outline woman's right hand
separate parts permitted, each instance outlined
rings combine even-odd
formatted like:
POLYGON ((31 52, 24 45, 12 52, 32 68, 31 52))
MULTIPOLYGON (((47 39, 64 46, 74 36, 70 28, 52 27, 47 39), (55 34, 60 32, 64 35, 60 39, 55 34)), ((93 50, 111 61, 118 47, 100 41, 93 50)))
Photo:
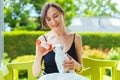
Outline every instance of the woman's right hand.
MULTIPOLYGON (((43 47, 39 44, 38 46, 36 43, 36 56, 41 57, 45 55, 50 51, 51 51, 51 49, 49 50, 43 47)), ((47 45, 51 45, 49 43, 45 42, 43 42, 43 44, 47 45)))
POLYGON ((41 72, 42 64, 41 66, 42 61, 42 57, 47 53, 47 50, 39 45, 36 44, 36 54, 33 66, 32 68, 33 74, 35 77, 38 77, 41 72), (39 68, 38 69, 38 67, 39 67, 39 68))

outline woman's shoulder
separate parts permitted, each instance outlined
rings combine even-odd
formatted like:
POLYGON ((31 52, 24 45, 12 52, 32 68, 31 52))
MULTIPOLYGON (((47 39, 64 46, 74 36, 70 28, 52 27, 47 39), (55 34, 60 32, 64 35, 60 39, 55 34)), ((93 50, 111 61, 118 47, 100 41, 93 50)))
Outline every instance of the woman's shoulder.
POLYGON ((72 32, 68 34, 73 35, 74 35, 75 39, 81 39, 81 35, 80 35, 76 33, 72 33, 72 32))
POLYGON ((75 37, 75 44, 76 50, 77 50, 81 49, 82 45, 82 39, 80 35, 78 34, 76 34, 75 37))
POLYGON ((79 43, 80 42, 82 41, 81 35, 74 33, 75 35, 75 42, 79 43))
POLYGON ((76 38, 81 39, 81 35, 77 34, 75 34, 75 36, 76 38))
POLYGON ((75 38, 73 39, 80 40, 81 40, 81 36, 80 35, 76 33, 71 32, 67 34, 72 38, 73 37, 75 38))

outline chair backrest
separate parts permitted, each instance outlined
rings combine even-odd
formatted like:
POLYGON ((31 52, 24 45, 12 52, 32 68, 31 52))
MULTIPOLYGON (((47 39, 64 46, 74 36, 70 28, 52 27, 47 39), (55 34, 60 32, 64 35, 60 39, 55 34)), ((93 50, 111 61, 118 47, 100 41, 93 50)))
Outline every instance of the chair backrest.
POLYGON ((117 61, 109 60, 102 60, 90 58, 83 58, 83 64, 85 68, 85 70, 84 68, 82 73, 81 71, 81 74, 86 75, 87 75, 87 74, 91 76, 91 80, 97 80, 95 79, 99 80, 103 80, 103 76, 104 76, 106 72, 106 68, 109 67, 110 67, 112 73, 111 78, 112 76, 112 80, 117 80, 115 79, 116 73, 115 75, 116 71, 117 61))
POLYGON ((5 79, 8 80, 19 80, 19 71, 22 70, 26 70, 27 72, 27 80, 35 80, 37 79, 33 76, 32 71, 32 69, 33 61, 29 61, 31 62, 26 62, 14 63, 10 63, 7 65, 9 72, 9 74, 5 76, 5 79))

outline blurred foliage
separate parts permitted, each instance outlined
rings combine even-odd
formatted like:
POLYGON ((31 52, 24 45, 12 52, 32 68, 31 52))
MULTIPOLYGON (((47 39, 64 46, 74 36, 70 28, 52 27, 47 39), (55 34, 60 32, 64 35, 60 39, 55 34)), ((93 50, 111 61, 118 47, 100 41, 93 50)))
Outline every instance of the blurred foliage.
POLYGON ((68 1, 60 0, 33 0, 35 1, 31 0, 4 0, 4 19, 5 23, 9 23, 9 26, 14 29, 15 28, 17 30, 39 30, 41 29, 40 16, 40 12, 43 6, 46 2, 56 2, 62 6, 62 7, 65 11, 65 20, 67 27, 71 22, 71 20, 74 15, 74 0, 66 0, 68 1), (33 10, 37 16, 30 16, 30 15, 32 12, 33 10))
MULTIPOLYGON (((13 31, 9 32, 4 32, 4 51, 8 54, 8 58, 9 57, 12 59, 16 58, 17 56, 28 55, 34 55, 35 53, 35 43, 37 38, 42 35, 48 32, 49 31, 18 31, 20 32, 16 31, 13 31)), ((120 34, 118 33, 98 33, 94 32, 96 33, 92 32, 94 33, 90 32, 92 33, 75 33, 81 36, 83 44, 83 46, 85 45, 89 45, 92 49, 95 48, 99 48, 103 49, 103 50, 107 48, 110 49, 113 47, 119 47, 120 45, 120 34)), ((96 50, 93 52, 97 52, 98 54, 99 50, 98 53, 96 50)))
POLYGON ((85 16, 83 17, 92 16, 113 16, 117 14, 118 16, 120 13, 120 11, 115 7, 118 6, 114 3, 112 3, 112 0, 103 0, 105 1, 101 0, 33 0, 35 1, 31 0, 4 0, 4 20, 5 24, 8 23, 8 27, 9 26, 14 29, 15 28, 17 30, 39 30, 41 29, 40 16, 40 12, 43 6, 46 2, 56 2, 61 5, 63 9, 65 12, 65 22, 67 26, 69 26, 73 17, 76 16, 85 16), (29 15, 33 12, 35 12, 36 16, 31 16, 29 15))
POLYGON ((101 49, 94 49, 96 48, 92 49, 91 49, 89 45, 84 45, 83 50, 83 57, 86 57, 98 59, 105 59, 107 55, 107 52, 106 52, 101 49))
POLYGON ((116 48, 111 48, 108 54, 107 59, 114 60, 120 60, 120 47, 114 47, 116 48))
POLYGON ((114 60, 120 60, 120 47, 116 47, 109 49, 107 48, 103 50, 104 49, 99 48, 95 48, 91 49, 89 45, 84 45, 83 48, 83 57, 86 57, 98 59, 102 59, 105 60, 103 59, 114 60))
POLYGON ((94 16, 110 16, 108 17, 112 16, 110 17, 115 17, 115 15, 120 15, 120 10, 119 10, 115 7, 117 7, 117 4, 112 2, 112 0, 75 0, 76 12, 77 16, 86 16, 84 17, 89 16, 87 17, 94 16))
POLYGON ((5 5, 4 9, 4 13, 5 17, 4 19, 5 23, 9 23, 9 25, 10 27, 15 28, 17 27, 18 30, 21 29, 25 30, 23 29, 30 30, 26 27, 32 28, 30 27, 34 27, 31 29, 34 30, 39 26, 40 26, 40 22, 37 21, 40 21, 40 17, 30 17, 31 10, 35 10, 37 14, 41 13, 39 12, 41 8, 46 1, 47 0, 41 0, 43 1, 39 0, 34 0, 36 1, 30 0, 4 0, 4 5, 5 5), (19 27, 21 28, 18 28, 19 27))

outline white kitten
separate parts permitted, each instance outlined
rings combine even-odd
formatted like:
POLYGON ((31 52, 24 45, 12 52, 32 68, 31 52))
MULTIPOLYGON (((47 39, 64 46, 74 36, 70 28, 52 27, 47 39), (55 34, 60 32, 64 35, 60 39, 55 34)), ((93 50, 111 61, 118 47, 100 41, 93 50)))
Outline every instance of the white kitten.
MULTIPOLYGON (((67 71, 68 70, 64 68, 63 65, 62 65, 65 60, 69 60, 69 59, 63 50, 63 49, 62 45, 58 44, 56 45, 55 46, 53 50, 55 53, 55 61, 58 69, 60 73, 66 73, 67 71)), ((71 71, 69 72, 73 72, 75 71, 71 71)))

